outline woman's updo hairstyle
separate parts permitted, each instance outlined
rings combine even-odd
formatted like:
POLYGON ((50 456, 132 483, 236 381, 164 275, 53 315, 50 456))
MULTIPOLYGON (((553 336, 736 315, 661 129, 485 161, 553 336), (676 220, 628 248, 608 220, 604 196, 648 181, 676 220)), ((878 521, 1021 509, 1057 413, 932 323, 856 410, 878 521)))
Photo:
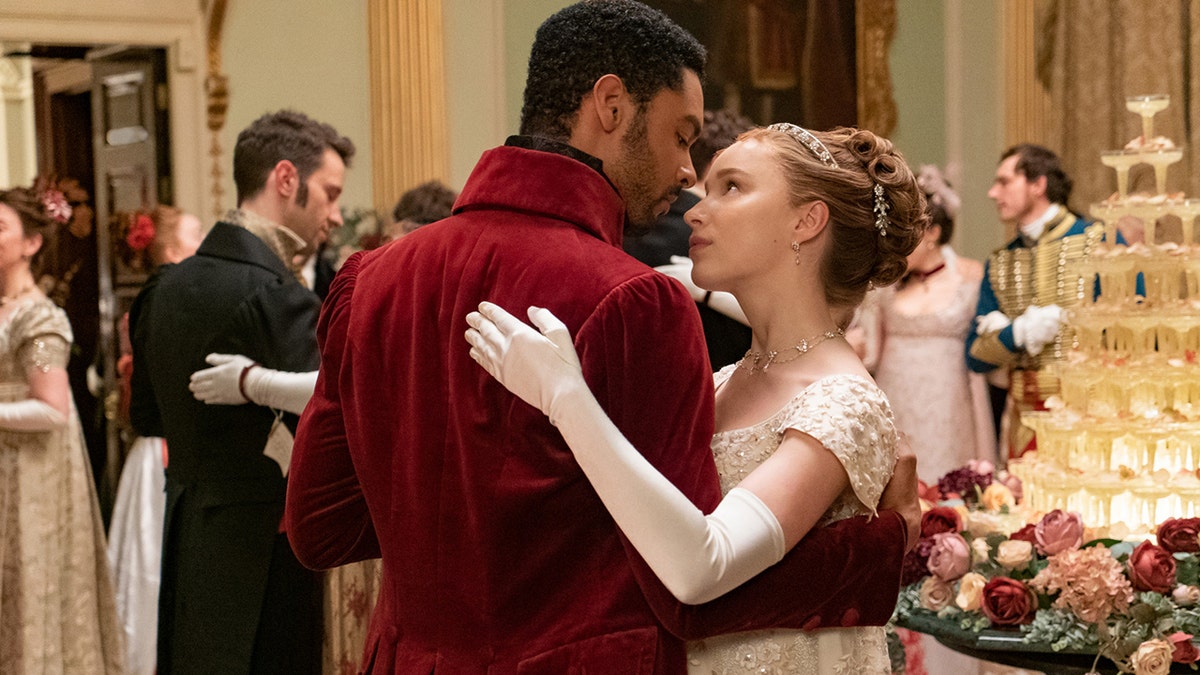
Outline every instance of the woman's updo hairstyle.
POLYGON ((28 238, 38 234, 42 235, 43 244, 30 260, 31 268, 36 276, 42 254, 47 248, 57 224, 53 217, 47 212, 46 207, 39 194, 32 189, 23 187, 16 187, 6 190, 0 190, 0 204, 4 204, 15 211, 19 218, 24 236, 28 238))
POLYGON ((885 286, 897 282, 907 270, 907 257, 918 245, 929 223, 925 198, 906 162, 890 141, 866 130, 842 127, 825 132, 810 132, 828 151, 836 167, 825 161, 796 135, 777 128, 756 129, 743 134, 738 140, 755 139, 768 143, 776 150, 790 188, 790 202, 796 206, 820 200, 828 206, 830 237, 820 270, 827 301, 831 306, 854 306, 860 303, 870 286, 885 286), (887 210, 882 232, 877 226, 875 185, 882 187, 881 203, 887 210))

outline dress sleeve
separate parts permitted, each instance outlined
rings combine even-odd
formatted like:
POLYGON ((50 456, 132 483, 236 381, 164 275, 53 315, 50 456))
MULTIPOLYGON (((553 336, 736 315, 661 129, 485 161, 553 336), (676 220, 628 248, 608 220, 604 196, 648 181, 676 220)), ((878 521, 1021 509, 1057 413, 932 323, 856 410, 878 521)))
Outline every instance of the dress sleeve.
POLYGON ((33 303, 23 310, 13 320, 13 333, 17 347, 18 362, 24 367, 33 367, 45 373, 52 368, 65 368, 70 357, 70 347, 73 337, 69 322, 64 312, 46 298, 33 303))
POLYGON ((795 429, 814 438, 839 459, 847 473, 854 496, 874 514, 884 488, 891 476, 896 460, 897 435, 893 414, 884 393, 868 380, 855 376, 835 376, 820 379, 803 391, 792 403, 777 430, 795 429))

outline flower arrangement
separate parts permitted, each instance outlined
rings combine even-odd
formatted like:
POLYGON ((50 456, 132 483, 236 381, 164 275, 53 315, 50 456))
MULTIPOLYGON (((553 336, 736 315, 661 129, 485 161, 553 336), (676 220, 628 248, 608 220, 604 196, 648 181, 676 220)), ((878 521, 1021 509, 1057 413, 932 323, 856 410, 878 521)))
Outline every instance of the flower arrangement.
POLYGON ((1020 482, 985 462, 974 462, 941 478, 936 487, 922 486, 922 499, 927 501, 918 544, 905 560, 896 618, 899 626, 914 618, 936 619, 938 624, 977 634, 987 629, 1011 630, 1033 649, 1092 653, 1111 660, 1123 674, 1160 675, 1170 671, 1172 663, 1188 664, 1196 670, 1200 656, 1192 637, 1200 632, 1200 518, 1168 519, 1158 525, 1154 541, 1129 542, 1092 538, 1079 515, 1058 510, 1041 515, 1024 513, 1019 509, 1020 482))

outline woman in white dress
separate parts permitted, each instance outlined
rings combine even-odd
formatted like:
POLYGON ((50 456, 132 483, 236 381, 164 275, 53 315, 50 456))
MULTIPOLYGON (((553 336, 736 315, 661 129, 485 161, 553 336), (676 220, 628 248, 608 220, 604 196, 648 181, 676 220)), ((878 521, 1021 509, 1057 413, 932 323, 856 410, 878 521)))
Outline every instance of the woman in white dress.
MULTIPOLYGON (((546 309, 529 308, 541 334, 488 302, 468 317, 472 356, 515 394, 549 414, 619 526, 671 592, 682 601, 697 604, 716 598, 775 563, 813 527, 854 515, 873 513, 895 465, 898 438, 887 401, 842 335, 841 326, 870 286, 898 281, 928 222, 924 199, 910 170, 889 142, 867 131, 848 129, 814 133, 787 123, 748 132, 715 159, 705 181, 706 197, 685 216, 693 231, 690 253, 697 285, 734 294, 753 329, 752 348, 741 361, 716 373, 716 432, 712 445, 726 498, 712 514, 705 516, 633 449, 604 415, 583 380, 570 335, 546 309)), ((691 672, 889 673, 883 628, 840 628, 811 632, 776 630, 721 636, 690 645, 691 672)))

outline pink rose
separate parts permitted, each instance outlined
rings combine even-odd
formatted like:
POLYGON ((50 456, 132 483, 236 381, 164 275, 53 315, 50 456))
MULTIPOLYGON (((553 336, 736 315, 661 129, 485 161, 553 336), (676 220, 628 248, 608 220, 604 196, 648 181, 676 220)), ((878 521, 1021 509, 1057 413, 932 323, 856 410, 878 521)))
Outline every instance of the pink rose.
POLYGON ((1178 585, 1172 592, 1172 598, 1178 606, 1189 607, 1200 603, 1200 588, 1190 585, 1178 585))
POLYGON ((1159 639, 1145 641, 1139 645, 1137 649, 1130 657, 1130 663, 1133 667, 1135 675, 1167 675, 1170 671, 1173 653, 1172 645, 1165 640, 1159 639))
POLYGON ((1200 652, 1192 642, 1192 636, 1183 632, 1177 632, 1167 637, 1167 641, 1172 645, 1172 662, 1191 664, 1200 660, 1200 652))
POLYGON ((956 533, 962 530, 962 520, 960 515, 955 509, 948 507, 934 507, 922 514, 920 526, 922 538, 930 538, 937 534, 949 532, 956 533))
POLYGON ((1065 550, 1078 548, 1082 545, 1084 528, 1080 515, 1073 512, 1066 512, 1057 509, 1047 514, 1035 525, 1034 532, 1037 549, 1042 554, 1047 556, 1056 554, 1065 550))
POLYGON ((1024 583, 1007 577, 995 577, 984 586, 981 608, 990 621, 997 626, 1015 626, 1032 622, 1037 610, 1036 596, 1024 583))
POLYGON ((1192 518, 1180 519, 1168 518, 1157 527, 1157 538, 1159 546, 1172 553, 1187 552, 1200 552, 1200 518, 1192 518))
POLYGON ((1171 553, 1147 541, 1144 541, 1135 548, 1128 561, 1128 576, 1134 588, 1140 591, 1151 591, 1165 594, 1171 592, 1175 586, 1176 563, 1171 553))
POLYGON ((956 533, 950 532, 945 532, 934 535, 928 563, 928 568, 933 575, 944 581, 949 582, 959 579, 970 569, 971 548, 963 537, 956 533))
POLYGON ((995 480, 1001 484, 1005 485, 1011 492, 1017 502, 1021 502, 1023 495, 1023 484, 1019 478, 1005 470, 1002 470, 997 473, 995 480))

